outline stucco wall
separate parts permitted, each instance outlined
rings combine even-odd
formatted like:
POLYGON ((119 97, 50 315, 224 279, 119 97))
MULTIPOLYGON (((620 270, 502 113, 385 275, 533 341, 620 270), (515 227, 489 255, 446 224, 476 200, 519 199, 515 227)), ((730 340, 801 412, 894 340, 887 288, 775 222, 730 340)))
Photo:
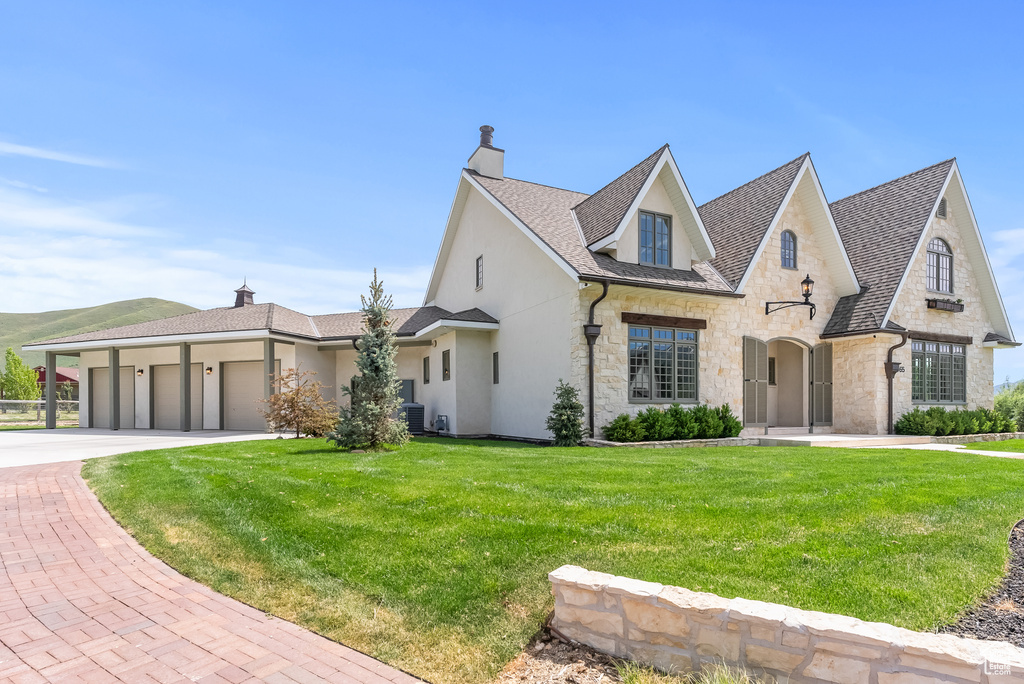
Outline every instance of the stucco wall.
MULTIPOLYGON (((947 219, 933 218, 918 253, 914 257, 907 279, 893 309, 890 319, 910 330, 969 336, 973 337, 973 343, 967 347, 966 388, 967 408, 993 407, 993 348, 982 347, 985 334, 994 329, 981 298, 973 265, 969 262, 961 235, 961 224, 950 206, 947 219), (937 293, 927 289, 926 274, 927 244, 933 237, 940 237, 948 243, 953 253, 953 295, 937 293), (926 308, 927 298, 963 299, 964 311, 956 313, 926 308)), ((906 365, 907 371, 895 377, 894 415, 898 417, 915 406, 912 400, 911 347, 910 343, 895 353, 894 359, 906 365)), ((962 225, 972 229, 965 220, 962 225)))
MULTIPOLYGON (((543 400, 553 390, 557 379, 570 377, 569 320, 578 287, 572 278, 475 190, 470 194, 456 231, 434 303, 452 312, 477 307, 499 320, 500 330, 488 334, 486 345, 460 332, 457 344, 452 342, 453 372, 460 374, 458 410, 454 401, 454 388, 436 394, 438 412, 447 413, 460 434, 483 433, 536 438, 550 438, 543 425, 551 403, 543 400), (471 355, 486 354, 486 364, 478 358, 454 368, 464 340, 472 346, 471 355), (492 385, 490 353, 498 350, 502 371, 499 385, 492 385), (475 259, 482 254, 484 259, 483 287, 475 288, 475 259), (483 407, 462 401, 471 394, 487 404, 488 426, 481 423, 483 407), (460 415, 463 405, 474 412, 467 424, 460 415), (464 382, 468 394, 462 395, 464 382), (481 373, 479 378, 466 374, 481 373)), ((432 369, 440 383, 440 353, 432 354, 432 369)))
MULTIPOLYGON (((263 342, 253 342, 191 345, 191 363, 213 368, 214 372, 209 375, 202 373, 203 391, 203 424, 199 426, 193 425, 193 429, 220 429, 220 379, 218 370, 220 362, 237 361, 263 361, 263 342)), ((179 348, 175 346, 143 348, 120 348, 120 365, 144 369, 143 376, 135 376, 135 428, 150 428, 150 399, 151 365, 179 364, 180 358, 179 348)), ((80 425, 88 425, 89 406, 88 398, 89 368, 108 366, 108 352, 104 351, 82 352, 80 359, 82 395, 80 425)), ((294 367, 297 345, 288 345, 277 343, 275 347, 275 358, 280 360, 282 368, 294 367)))

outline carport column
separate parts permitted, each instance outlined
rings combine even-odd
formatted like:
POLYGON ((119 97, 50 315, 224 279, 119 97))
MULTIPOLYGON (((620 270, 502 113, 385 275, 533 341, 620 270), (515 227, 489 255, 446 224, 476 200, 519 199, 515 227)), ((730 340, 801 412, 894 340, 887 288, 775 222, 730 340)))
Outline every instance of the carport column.
MULTIPOLYGON (((275 344, 274 340, 269 338, 264 341, 264 399, 268 401, 275 392, 274 376, 275 368, 275 344)), ((269 404, 266 409, 269 410, 269 404)), ((267 431, 269 431, 269 424, 267 431)))
POLYGON ((45 370, 46 376, 45 399, 46 425, 47 429, 56 429, 56 353, 52 352, 46 352, 45 357, 45 370))
POLYGON ((180 399, 179 409, 180 413, 180 430, 183 432, 189 432, 191 428, 191 349, 189 344, 185 343, 180 343, 180 369, 179 373, 180 383, 180 389, 179 393, 180 399))
POLYGON ((111 346, 108 352, 108 362, 110 390, 109 394, 110 398, 110 414, 109 424, 111 430, 118 430, 120 426, 120 381, 119 350, 111 346))

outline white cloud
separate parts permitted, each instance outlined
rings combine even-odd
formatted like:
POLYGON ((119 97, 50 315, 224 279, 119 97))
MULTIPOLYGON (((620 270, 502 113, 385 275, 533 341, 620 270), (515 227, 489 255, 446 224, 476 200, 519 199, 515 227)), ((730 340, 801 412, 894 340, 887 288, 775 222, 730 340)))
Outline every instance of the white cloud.
POLYGON ((0 156, 21 156, 88 166, 104 168, 115 168, 115 164, 106 160, 90 157, 70 154, 12 143, 0 141, 0 156))
POLYGON ((20 181, 0 177, 0 183, 16 188, 30 190, 41 193, 45 193, 49 191, 45 188, 20 181))
MULTIPOLYGON (((309 314, 357 310, 372 277, 372 267, 343 269, 309 266, 323 262, 312 250, 298 249, 279 250, 273 245, 256 245, 213 240, 205 250, 187 246, 176 232, 135 225, 130 220, 133 206, 147 205, 146 197, 137 204, 130 199, 99 203, 73 204, 0 188, 0 312, 28 312, 81 307, 140 297, 155 297, 178 301, 202 308, 232 305, 235 290, 246 277, 259 302, 270 301, 309 314)), ((397 307, 420 305, 430 272, 429 264, 403 268, 385 268, 380 274, 397 307)))

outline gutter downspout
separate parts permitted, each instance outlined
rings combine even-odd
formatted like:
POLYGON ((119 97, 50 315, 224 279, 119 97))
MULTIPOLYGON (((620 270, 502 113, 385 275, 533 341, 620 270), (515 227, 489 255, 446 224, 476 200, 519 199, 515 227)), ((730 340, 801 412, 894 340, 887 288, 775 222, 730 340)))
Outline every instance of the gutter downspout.
POLYGON ((894 378, 897 373, 905 372, 906 369, 901 364, 893 362, 893 351, 907 344, 909 337, 909 332, 904 332, 899 334, 901 335, 901 341, 888 349, 887 360, 884 366, 888 383, 888 434, 894 434, 894 423, 893 419, 894 401, 894 378))
POLYGON ((588 345, 588 423, 590 436, 594 437, 594 345, 601 332, 601 325, 594 323, 595 306, 607 296, 609 288, 609 281, 601 281, 603 288, 602 294, 592 302, 590 306, 588 322, 584 326, 584 332, 588 345))

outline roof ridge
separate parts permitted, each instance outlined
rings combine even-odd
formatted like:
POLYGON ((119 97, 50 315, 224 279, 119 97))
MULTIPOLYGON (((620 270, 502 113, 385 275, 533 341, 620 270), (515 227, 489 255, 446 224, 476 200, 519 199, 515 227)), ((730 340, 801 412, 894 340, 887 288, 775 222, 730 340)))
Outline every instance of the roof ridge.
POLYGON ((268 309, 266 321, 266 327, 269 331, 273 329, 273 319, 275 307, 275 304, 271 302, 268 302, 268 309))
POLYGON ((809 151, 771 170, 766 172, 755 178, 720 195, 713 198, 702 204, 698 207, 698 211, 709 204, 751 185, 778 171, 810 156, 809 151))
POLYGON ((584 204, 598 195, 605 189, 611 186, 630 173, 634 170, 648 162, 654 157, 659 156, 670 146, 666 143, 652 153, 608 183, 603 186, 570 209, 574 212, 584 204))
MULTIPOLYGON (((547 188, 575 194, 585 195, 589 198, 588 194, 583 192, 560 187, 512 177, 506 176, 502 179, 496 179, 485 176, 484 177, 494 180, 509 180, 547 188)), ((467 168, 465 170, 477 175, 483 176, 482 175, 477 172, 467 168)))
POLYGON ((883 187, 906 179, 910 177, 930 170, 945 164, 951 163, 956 161, 956 156, 939 162, 888 181, 876 185, 836 200, 829 205, 830 207, 833 205, 883 187))

